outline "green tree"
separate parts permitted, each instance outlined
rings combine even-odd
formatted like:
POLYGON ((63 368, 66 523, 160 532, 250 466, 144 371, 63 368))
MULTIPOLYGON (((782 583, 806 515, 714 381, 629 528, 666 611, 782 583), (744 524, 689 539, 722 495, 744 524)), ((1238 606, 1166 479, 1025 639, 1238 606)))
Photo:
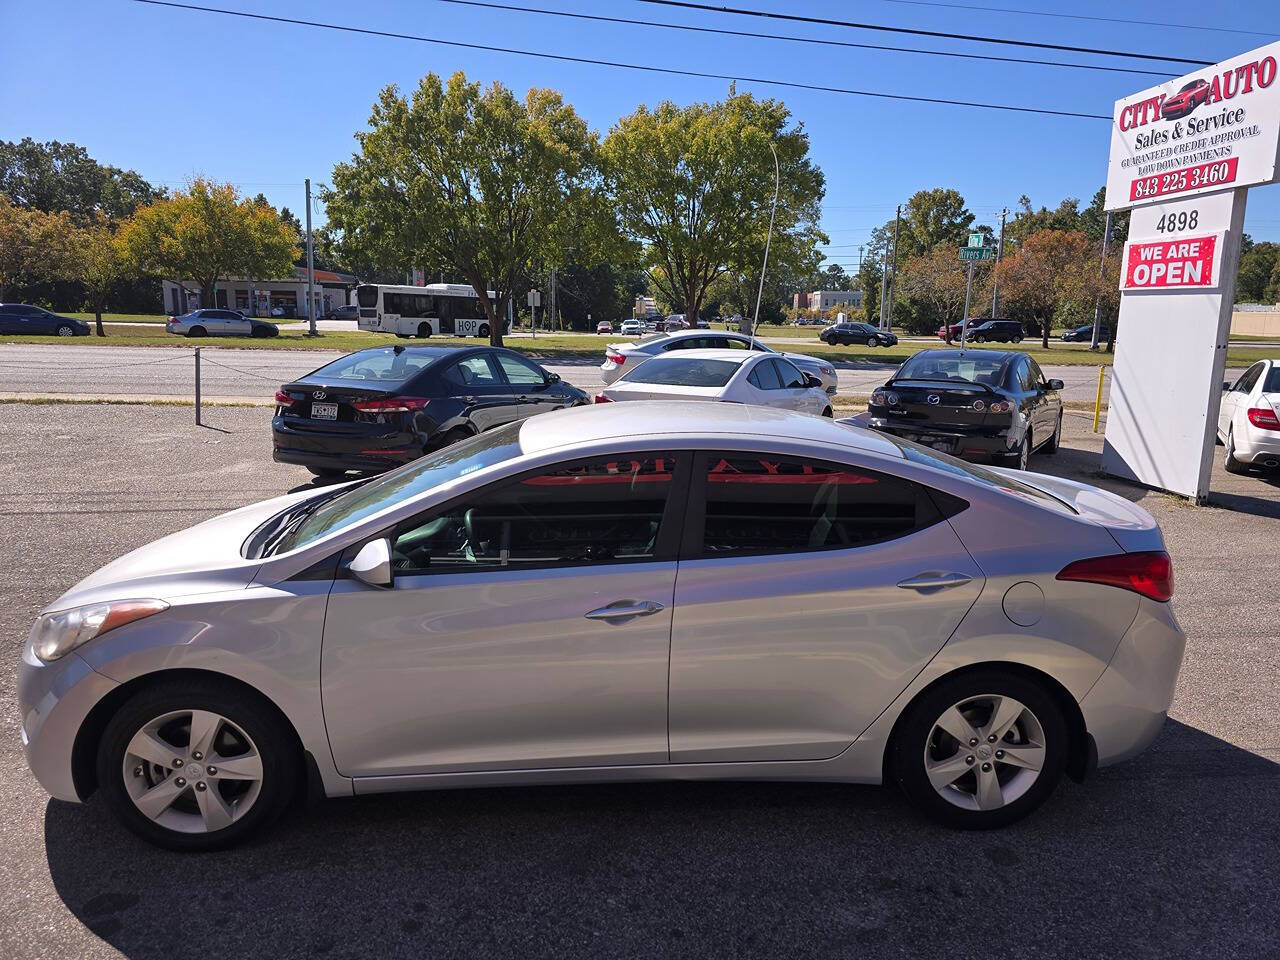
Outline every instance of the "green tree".
POLYGON ((136 274, 136 267, 120 240, 113 224, 104 214, 99 213, 89 225, 77 229, 73 254, 74 272, 77 279, 84 286, 88 305, 95 315, 96 334, 100 337, 105 336, 102 315, 107 308, 109 298, 117 285, 136 274))
POLYGON ((625 234, 644 245, 644 264, 661 299, 681 304, 688 315, 697 316, 712 284, 731 271, 740 279, 755 273, 757 284, 774 192, 774 160, 770 145, 776 150, 780 173, 780 186, 770 254, 770 271, 804 266, 793 261, 798 255, 807 258, 815 242, 827 240, 816 227, 825 184, 821 171, 810 162, 808 137, 801 126, 789 127, 790 113, 782 103, 731 91, 725 100, 682 107, 667 101, 652 109, 643 106, 617 122, 603 142, 602 167, 625 234))
MULTIPOLYGON (((899 232, 898 263, 903 263, 906 259, 930 252, 940 244, 959 246, 966 242, 968 233, 973 229, 974 216, 966 207, 964 199, 957 190, 946 188, 919 191, 910 198, 905 206, 899 232)), ((894 224, 891 220, 884 229, 887 240, 891 243, 894 224)))
POLYGON ((1236 294, 1236 302, 1247 303, 1260 303, 1270 300, 1269 288, 1272 275, 1280 258, 1280 245, 1270 242, 1253 243, 1241 256, 1237 279, 1236 294))
POLYGON ((15 289, 56 279, 65 274, 73 260, 76 228, 68 213, 49 213, 12 204, 6 194, 0 193, 0 300, 8 299, 15 289))
MULTIPOLYGON (((1044 348, 1048 348, 1053 318, 1064 303, 1073 305, 1081 317, 1086 309, 1091 317, 1095 296, 1105 291, 1098 285, 1099 247, 1091 243, 1082 231, 1042 230, 1022 240, 1014 253, 1003 260, 998 270, 1002 303, 1009 305, 1011 314, 1023 313, 1037 324, 1044 348)), ((1118 283, 1118 275, 1112 274, 1110 279, 1118 283)))
POLYGON ((115 221, 129 216, 140 206, 159 200, 165 191, 150 184, 136 172, 103 165, 92 159, 83 148, 74 144, 55 141, 39 143, 28 137, 18 142, 0 141, 0 192, 8 195, 14 205, 54 213, 66 211, 77 221, 88 224, 98 212, 115 221))
POLYGON ((859 288, 863 291, 862 314, 862 320, 878 326, 880 309, 880 288, 882 271, 878 263, 864 258, 854 283, 854 288, 859 288))
POLYGON ((948 326, 962 320, 967 278, 965 268, 958 262, 954 243, 940 243, 930 250, 911 258, 903 265, 896 292, 915 305, 911 332, 918 334, 925 332, 935 319, 948 326))
POLYGON ((296 252, 294 232, 272 207, 239 198, 236 188, 197 178, 188 190, 144 207, 120 230, 120 243, 135 267, 162 275, 175 282, 194 279, 200 286, 201 306, 213 307, 216 282, 236 273, 263 278, 291 275, 296 252))
POLYGON ((533 87, 521 101, 499 83, 483 90, 458 71, 444 84, 434 72, 424 77, 408 101, 393 86, 383 90, 373 108, 368 131, 357 134, 361 151, 334 169, 332 190, 325 194, 329 220, 343 235, 343 242, 373 262, 439 268, 472 284, 489 316, 491 344, 502 345, 503 318, 515 287, 545 267, 563 262, 563 252, 572 247, 584 252, 582 266, 589 267, 617 256, 621 247, 613 214, 601 194, 595 160, 597 137, 556 91, 533 87))
POLYGON ((818 271, 813 281, 813 290, 843 291, 853 289, 853 281, 841 265, 832 263, 818 271))

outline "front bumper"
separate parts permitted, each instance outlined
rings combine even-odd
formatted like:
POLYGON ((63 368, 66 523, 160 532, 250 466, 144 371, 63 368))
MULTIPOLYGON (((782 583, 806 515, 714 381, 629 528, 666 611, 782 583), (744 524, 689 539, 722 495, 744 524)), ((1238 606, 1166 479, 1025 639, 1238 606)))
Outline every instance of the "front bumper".
POLYGON ((1142 598, 1135 621, 1122 639, 1109 665, 1080 704, 1086 728, 1096 743, 1099 767, 1130 759, 1148 746, 1160 731, 1173 698, 1185 648, 1186 639, 1169 604, 1142 598))
POLYGON ((870 427, 964 459, 979 460, 1000 460, 1015 454, 1007 427, 982 428, 968 431, 951 428, 934 428, 926 424, 907 424, 877 415, 873 411, 866 425, 870 427))
POLYGON ((89 712, 119 684, 93 670, 74 652, 50 663, 39 661, 25 643, 22 653, 18 674, 18 699, 20 715, 20 735, 28 766, 42 787, 54 798, 70 802, 82 801, 75 788, 72 763, 75 740, 89 712))

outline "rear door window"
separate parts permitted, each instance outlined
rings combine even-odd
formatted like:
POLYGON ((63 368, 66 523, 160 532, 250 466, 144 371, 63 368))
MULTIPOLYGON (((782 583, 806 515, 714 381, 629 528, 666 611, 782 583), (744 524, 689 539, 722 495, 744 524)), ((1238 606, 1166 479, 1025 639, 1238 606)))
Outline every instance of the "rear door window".
POLYGON ((480 387, 485 388, 497 388, 504 385, 496 366, 488 355, 480 354, 462 359, 446 368, 443 374, 445 381, 455 386, 466 388, 480 387))

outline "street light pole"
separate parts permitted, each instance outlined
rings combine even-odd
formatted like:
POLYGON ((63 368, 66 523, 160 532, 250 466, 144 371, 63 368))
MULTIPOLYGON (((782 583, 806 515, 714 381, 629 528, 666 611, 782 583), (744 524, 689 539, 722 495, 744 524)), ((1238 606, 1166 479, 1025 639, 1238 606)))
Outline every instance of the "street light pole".
MULTIPOLYGON (((1105 271, 1105 265, 1112 226, 1113 213, 1107 210, 1099 272, 1100 280, 1103 276, 1105 271)), ((1098 348, 1100 339, 1101 298, 1099 294, 1095 299, 1095 309, 1090 349, 1095 352, 1098 348)))
MULTIPOLYGON (((763 285, 767 268, 770 247, 772 230, 773 229, 780 186, 780 169, 774 144, 770 141, 770 147, 773 157, 775 168, 775 187, 764 256, 751 332, 750 348, 754 350, 759 311, 762 299, 763 285)), ((693 320, 693 326, 696 327, 697 316, 693 320)))
POLYGON ((1005 207, 1001 212, 1000 217, 1000 230, 997 251, 996 262, 993 279, 993 298, 992 303, 991 318, 994 319, 998 316, 998 270, 1002 257, 1005 223, 1008 211, 1005 207))
POLYGON ((892 326, 892 306, 896 281, 897 249, 898 245, 900 222, 901 205, 898 205, 895 216, 895 224, 893 244, 892 269, 892 278, 889 282, 888 291, 888 306, 886 312, 887 322, 883 325, 886 330, 892 326))

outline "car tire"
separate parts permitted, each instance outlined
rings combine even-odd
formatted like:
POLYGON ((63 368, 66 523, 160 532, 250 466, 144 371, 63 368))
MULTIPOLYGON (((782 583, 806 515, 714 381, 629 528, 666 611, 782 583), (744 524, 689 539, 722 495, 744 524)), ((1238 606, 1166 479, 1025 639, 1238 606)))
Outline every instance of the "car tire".
POLYGON ((55 332, 58 337, 73 337, 75 334, 75 328, 68 324, 62 324, 57 327, 55 332))
POLYGON ((269 336, 270 332, 268 328, 259 326, 251 327, 251 337, 256 338, 265 338, 269 336))
POLYGON ((1031 430, 1028 428, 1016 452, 1007 458, 1007 466, 1013 469, 1024 471, 1028 469, 1029 459, 1032 448, 1031 430))
POLYGON ((178 851, 213 850, 237 844, 279 816, 293 797, 301 780, 302 765, 296 738, 280 715, 261 697, 223 680, 204 678, 161 681, 130 698, 108 722, 100 741, 97 759, 98 782, 108 808, 126 828, 155 845, 178 851), (197 760, 189 734, 197 716, 209 732, 205 754, 197 760), (200 768, 210 758, 224 761, 220 770, 216 763, 200 768), (170 747, 175 759, 168 760, 164 748, 170 747), (156 802, 145 801, 149 790, 156 802), (153 793, 170 783, 170 790, 153 793))
POLYGON ((877 343, 877 338, 873 336, 867 338, 866 342, 866 346, 871 347, 875 347, 877 343))
POLYGON ((431 329, 430 324, 424 322, 419 324, 417 329, 416 336, 419 338, 429 338, 431 335, 431 329))
POLYGON ((1063 425, 1063 413, 1060 411, 1058 415, 1054 431, 1050 439, 1046 441, 1041 451, 1046 454, 1054 454, 1058 452, 1060 445, 1061 433, 1063 425))
POLYGON ((1022 342, 1023 337, 1019 335, 1012 336, 1012 343, 1016 344, 1022 342))
POLYGON ((488 339, 490 334, 490 328, 488 324, 482 324, 478 329, 478 336, 481 338, 488 339))
POLYGON ((915 808, 935 821, 958 829, 991 829, 1009 825, 1035 810, 1051 795, 1064 773, 1069 747, 1069 728, 1055 696, 1040 683, 1022 674, 994 667, 963 672, 938 682, 910 705, 897 723, 892 737, 889 770, 915 808))
POLYGON ((1225 443, 1224 468, 1228 473, 1237 474, 1243 474, 1247 472, 1248 468, 1248 464, 1235 458, 1235 451, 1233 433, 1233 428, 1229 428, 1225 443))
POLYGON ((187 337, 203 337, 207 335, 207 332, 205 328, 197 325, 190 328, 187 334, 187 337))
POLYGON ((471 437, 475 434, 464 428, 453 428, 445 433, 436 444, 432 445, 428 452, 441 449, 471 437))
POLYGON ((976 343, 983 343, 986 341, 986 337, 983 335, 976 335, 971 339, 976 343))

